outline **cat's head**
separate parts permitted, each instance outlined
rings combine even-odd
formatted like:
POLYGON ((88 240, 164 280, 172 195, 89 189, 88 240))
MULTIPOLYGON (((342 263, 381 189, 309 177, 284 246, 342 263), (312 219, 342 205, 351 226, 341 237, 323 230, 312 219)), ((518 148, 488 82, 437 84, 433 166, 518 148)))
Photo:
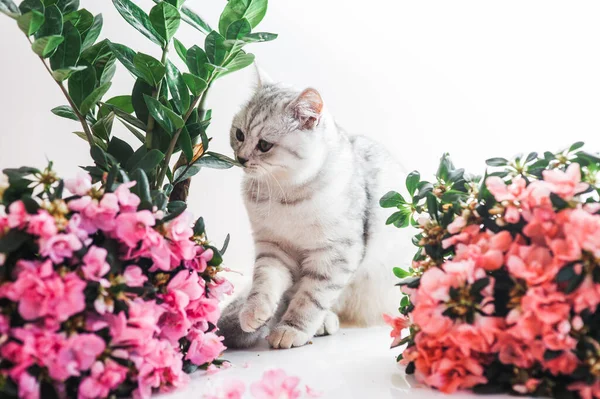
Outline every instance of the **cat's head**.
POLYGON ((259 74, 259 81, 256 91, 251 99, 234 118, 230 133, 230 142, 237 159, 244 167, 245 172, 256 178, 268 174, 282 180, 299 181, 319 168, 325 156, 323 146, 319 144, 323 140, 324 120, 324 105, 320 94, 314 89, 309 88, 301 92, 276 84, 265 78, 264 74, 259 74))

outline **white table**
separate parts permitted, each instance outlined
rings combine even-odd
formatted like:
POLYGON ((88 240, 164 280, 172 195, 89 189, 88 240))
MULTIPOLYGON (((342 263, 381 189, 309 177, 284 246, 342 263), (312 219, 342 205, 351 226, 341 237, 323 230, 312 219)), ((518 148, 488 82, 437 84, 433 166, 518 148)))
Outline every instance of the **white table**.
MULTIPOLYGON (((204 393, 209 392, 233 379, 240 379, 248 386, 259 379, 267 369, 282 368, 287 374, 300 377, 302 387, 307 384, 316 391, 322 392, 321 398, 366 398, 411 398, 424 399, 449 397, 439 392, 418 386, 414 378, 405 376, 403 369, 394 362, 399 349, 390 350, 390 327, 376 327, 367 329, 343 329, 334 336, 313 339, 313 344, 289 350, 270 350, 265 342, 257 348, 247 350, 227 351, 223 357, 233 363, 232 368, 210 375, 200 371, 192 375, 192 381, 187 389, 160 397, 166 399, 201 399, 204 393)), ((466 393, 458 393, 451 396, 452 399, 473 399, 482 397, 466 393)), ((495 396, 495 399, 503 399, 509 396, 495 396)))

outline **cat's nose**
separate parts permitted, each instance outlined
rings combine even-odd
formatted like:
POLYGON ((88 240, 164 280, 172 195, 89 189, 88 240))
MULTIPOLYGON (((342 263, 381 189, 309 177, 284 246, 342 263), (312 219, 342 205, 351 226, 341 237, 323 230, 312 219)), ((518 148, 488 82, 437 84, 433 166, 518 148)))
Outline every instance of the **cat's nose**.
POLYGON ((243 158, 239 156, 237 156, 237 157, 238 162, 242 165, 245 165, 248 161, 248 159, 243 158))

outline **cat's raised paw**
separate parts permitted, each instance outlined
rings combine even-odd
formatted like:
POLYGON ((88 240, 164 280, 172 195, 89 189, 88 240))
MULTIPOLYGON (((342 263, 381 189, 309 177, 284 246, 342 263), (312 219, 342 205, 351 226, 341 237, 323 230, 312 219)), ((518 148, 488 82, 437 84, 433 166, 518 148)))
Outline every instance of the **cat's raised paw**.
POLYGON ((271 331, 267 338, 268 341, 271 347, 275 349, 288 349, 292 347, 298 347, 307 344, 311 337, 308 334, 293 327, 285 325, 279 325, 271 331))
POLYGON ((243 331, 249 333, 254 332, 264 325, 272 316, 274 311, 269 305, 263 302, 251 301, 244 305, 240 313, 240 326, 243 331))

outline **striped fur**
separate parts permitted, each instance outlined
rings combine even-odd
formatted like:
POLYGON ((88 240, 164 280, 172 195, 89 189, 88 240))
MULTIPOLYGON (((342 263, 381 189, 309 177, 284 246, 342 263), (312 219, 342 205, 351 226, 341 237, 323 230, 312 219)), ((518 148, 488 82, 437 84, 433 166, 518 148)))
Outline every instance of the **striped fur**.
POLYGON ((397 229, 384 225, 389 212, 378 207, 378 199, 389 190, 399 188, 404 180, 404 172, 383 147, 364 137, 348 135, 335 124, 315 90, 300 92, 277 85, 263 83, 251 100, 234 119, 231 131, 231 144, 237 156, 246 160, 243 193, 254 235, 256 252, 252 286, 249 292, 225 309, 219 327, 229 347, 246 347, 252 345, 269 331, 268 340, 274 349, 305 345, 313 336, 336 333, 340 322, 362 326, 381 323, 383 312, 393 312, 397 307, 399 296, 391 269, 402 261, 410 251, 402 247, 402 240, 397 229), (261 152, 257 147, 260 139, 275 144, 268 152, 261 152), (243 141, 238 140, 238 128, 244 134, 243 141))

